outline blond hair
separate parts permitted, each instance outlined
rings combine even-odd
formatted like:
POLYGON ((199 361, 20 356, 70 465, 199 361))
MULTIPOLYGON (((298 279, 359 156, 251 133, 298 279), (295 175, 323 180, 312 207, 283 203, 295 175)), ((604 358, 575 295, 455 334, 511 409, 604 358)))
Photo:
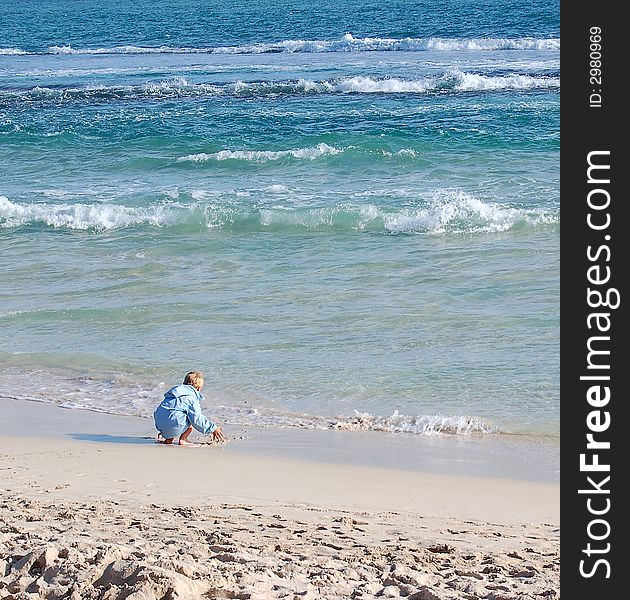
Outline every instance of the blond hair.
POLYGON ((182 384, 187 385, 191 385, 196 388, 202 387, 204 379, 203 377, 203 373, 196 371, 192 371, 187 373, 182 384))

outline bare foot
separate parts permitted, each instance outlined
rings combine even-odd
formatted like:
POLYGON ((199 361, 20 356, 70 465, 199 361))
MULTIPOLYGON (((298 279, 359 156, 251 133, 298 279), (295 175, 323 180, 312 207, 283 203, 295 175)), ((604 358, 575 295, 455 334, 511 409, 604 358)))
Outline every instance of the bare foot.
POLYGON ((181 439, 180 437, 178 444, 184 446, 194 446, 195 444, 185 439, 181 439))

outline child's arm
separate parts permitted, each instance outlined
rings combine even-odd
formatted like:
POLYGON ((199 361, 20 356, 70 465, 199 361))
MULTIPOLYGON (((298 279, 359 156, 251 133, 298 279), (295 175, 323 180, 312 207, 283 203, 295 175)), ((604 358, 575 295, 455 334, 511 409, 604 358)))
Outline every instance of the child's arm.
POLYGON ((198 400, 194 399, 191 403, 191 407, 187 416, 194 428, 198 431, 204 434, 212 433, 219 428, 216 423, 205 417, 201 411, 201 408, 198 400))

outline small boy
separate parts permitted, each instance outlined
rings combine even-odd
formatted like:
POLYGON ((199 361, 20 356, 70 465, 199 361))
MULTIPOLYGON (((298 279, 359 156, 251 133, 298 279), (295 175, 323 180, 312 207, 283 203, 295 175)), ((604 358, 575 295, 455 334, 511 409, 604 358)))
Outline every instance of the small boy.
POLYGON ((200 404, 204 397, 200 392, 204 382, 202 372, 192 371, 187 373, 182 384, 174 386, 164 394, 164 399, 154 412, 155 425, 159 432, 157 438, 158 442, 166 444, 173 444, 175 437, 179 436, 178 445, 190 445, 188 438, 192 432, 193 428, 204 434, 211 433, 215 441, 225 442, 226 438, 221 429, 217 424, 207 418, 202 414, 200 404))

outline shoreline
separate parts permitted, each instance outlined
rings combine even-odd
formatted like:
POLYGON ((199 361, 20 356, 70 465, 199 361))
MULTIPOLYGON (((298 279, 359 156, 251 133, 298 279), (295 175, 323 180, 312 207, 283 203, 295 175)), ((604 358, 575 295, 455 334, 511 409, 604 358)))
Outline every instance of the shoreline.
MULTIPOLYGON (((227 386, 231 391, 214 389, 206 390, 207 402, 206 408, 214 419, 224 423, 252 429, 329 430, 344 432, 373 432, 406 436, 447 437, 454 435, 475 438, 497 436, 506 439, 536 440, 544 444, 559 444, 559 423, 557 414, 545 420, 536 408, 531 413, 503 409, 503 401, 497 401, 496 406, 483 408, 474 399, 470 406, 464 407, 436 402, 435 406, 414 407, 384 399, 359 400, 350 404, 343 402, 334 407, 325 401, 323 407, 314 407, 312 401, 284 403, 240 389, 237 381, 227 386)), ((116 415, 133 415, 151 420, 154 407, 170 386, 163 379, 177 381, 181 375, 175 373, 165 378, 163 373, 143 371, 134 372, 134 367, 119 363, 101 364, 96 356, 73 357, 75 364, 61 358, 34 354, 0 353, 0 398, 56 404, 61 407, 76 410, 85 410, 116 415)), ((557 401, 552 397, 549 401, 552 406, 557 401)))
POLYGON ((332 457, 353 454, 369 464, 364 447, 346 432, 308 432, 302 452, 290 457, 290 445, 304 430, 284 436, 275 431, 219 446, 171 447, 155 443, 150 420, 65 409, 50 404, 30 403, 26 415, 23 402, 0 400, 0 408, 7 416, 0 425, 5 450, 0 455, 0 522, 0 599, 69 597, 73 600, 122 599, 135 592, 142 599, 174 598, 325 599, 393 597, 404 596, 415 600, 506 599, 559 596, 559 486, 556 482, 451 473, 435 456, 425 464, 440 465, 441 472, 319 460, 313 440, 338 439, 332 457), (31 428, 27 438, 15 436, 17 426, 31 428))
MULTIPOLYGON (((559 483, 559 438, 539 435, 483 434, 438 434, 434 435, 290 427, 261 427, 220 423, 231 440, 224 450, 282 459, 300 459, 308 462, 376 467, 404 471, 554 483, 559 483)), ((95 442, 145 443, 153 440, 156 433, 152 418, 116 414, 89 409, 61 407, 53 402, 11 399, 0 395, 0 408, 5 418, 0 425, 0 435, 8 435, 22 427, 22 414, 26 406, 32 417, 27 434, 37 437, 60 437, 95 442)), ((190 440, 204 444, 206 438, 194 430, 190 440)))

